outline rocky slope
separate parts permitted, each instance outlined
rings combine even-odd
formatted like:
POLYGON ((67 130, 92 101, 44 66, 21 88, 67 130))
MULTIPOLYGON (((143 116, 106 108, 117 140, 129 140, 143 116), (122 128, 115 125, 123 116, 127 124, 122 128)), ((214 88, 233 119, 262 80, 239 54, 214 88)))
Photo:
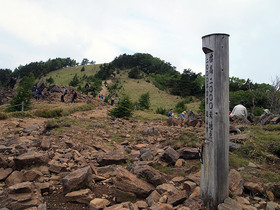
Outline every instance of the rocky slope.
MULTIPOLYGON (((204 139, 204 127, 178 126, 169 126, 167 122, 159 121, 143 121, 132 119, 115 119, 108 116, 107 112, 111 107, 94 99, 90 99, 91 103, 95 104, 96 109, 88 111, 77 112, 65 117, 56 119, 34 118, 11 118, 0 121, 0 208, 15 209, 133 209, 205 209, 199 195, 200 167, 199 153, 194 144, 177 144, 178 139, 183 135, 195 135, 197 139, 204 139)), ((279 209, 280 187, 279 183, 272 186, 263 185, 262 183, 244 182, 238 170, 231 169, 230 174, 229 197, 218 209, 279 209)), ((58 93, 53 98, 52 103, 57 103, 58 93)), ((86 96, 80 96, 79 100, 87 100, 86 96)), ((230 139, 238 140, 238 134, 230 139)), ((230 149, 236 149, 236 145, 232 145, 230 149)))

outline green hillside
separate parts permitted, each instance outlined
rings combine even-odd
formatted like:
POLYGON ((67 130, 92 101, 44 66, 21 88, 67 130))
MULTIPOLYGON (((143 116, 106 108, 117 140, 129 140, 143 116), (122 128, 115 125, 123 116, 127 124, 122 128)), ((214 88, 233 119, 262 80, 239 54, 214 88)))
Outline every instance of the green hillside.
POLYGON ((50 78, 51 76, 54 80, 54 84, 69 85, 69 83, 73 78, 76 73, 78 77, 81 78, 85 75, 88 76, 92 76, 96 74, 99 70, 100 64, 95 64, 93 65, 78 66, 72 67, 68 67, 64 68, 54 71, 51 72, 46 75, 46 79, 50 78), (86 71, 81 71, 84 66, 85 70, 86 71))
MULTIPOLYGON (((112 82, 108 80, 108 84, 112 85, 117 81, 122 88, 118 92, 121 98, 124 94, 129 96, 134 102, 138 101, 141 95, 148 92, 150 93, 150 98, 151 104, 150 111, 154 113, 157 108, 162 108, 167 109, 174 108, 177 103, 184 99, 179 96, 172 95, 164 91, 160 90, 156 87, 155 87, 151 81, 144 78, 142 79, 132 79, 128 77, 129 70, 121 70, 119 74, 116 74, 115 78, 112 82)), ((78 78, 81 80, 80 83, 81 86, 86 83, 88 79, 84 79, 84 75, 88 76, 93 76, 99 71, 100 65, 87 65, 83 67, 85 67, 85 71, 81 71, 83 66, 69 67, 60 69, 56 71, 51 72, 44 77, 47 79, 51 77, 54 79, 54 84, 69 85, 69 83, 77 73, 78 78)), ((200 101, 197 100, 189 104, 186 104, 187 108, 197 112, 199 108, 200 101)))

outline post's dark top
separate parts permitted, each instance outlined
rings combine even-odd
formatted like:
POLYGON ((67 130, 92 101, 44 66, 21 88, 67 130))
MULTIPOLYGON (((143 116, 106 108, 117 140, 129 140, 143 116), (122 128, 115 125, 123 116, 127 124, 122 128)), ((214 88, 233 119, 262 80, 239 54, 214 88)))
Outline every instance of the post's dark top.
POLYGON ((216 35, 220 35, 231 36, 229 34, 221 33, 212 33, 214 34, 210 34, 203 36, 202 35, 202 39, 208 36, 216 35))

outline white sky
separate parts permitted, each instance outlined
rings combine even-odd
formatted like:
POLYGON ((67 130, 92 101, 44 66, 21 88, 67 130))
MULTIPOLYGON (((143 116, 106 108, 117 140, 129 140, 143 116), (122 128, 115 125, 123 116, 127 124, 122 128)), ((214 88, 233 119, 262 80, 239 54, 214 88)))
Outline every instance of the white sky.
POLYGON ((279 51, 280 25, 280 0, 274 0, 131 0, 0 0, 0 68, 8 68, 13 70, 20 65, 24 65, 36 61, 45 61, 59 57, 64 58, 69 57, 80 62, 85 58, 101 63, 109 62, 122 53, 133 54, 137 52, 150 54, 172 64, 180 72, 189 67, 195 72, 204 74, 204 54, 201 49, 202 45, 201 36, 213 33, 226 33, 230 35, 230 75, 244 79, 250 78, 253 82, 262 83, 270 83, 278 74, 279 51))

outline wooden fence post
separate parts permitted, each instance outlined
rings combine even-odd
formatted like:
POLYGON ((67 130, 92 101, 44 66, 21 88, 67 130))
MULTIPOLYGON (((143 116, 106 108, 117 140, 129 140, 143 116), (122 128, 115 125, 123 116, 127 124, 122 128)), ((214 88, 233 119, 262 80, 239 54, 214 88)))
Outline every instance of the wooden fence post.
POLYGON ((24 101, 22 101, 21 106, 21 111, 24 111, 24 101))
POLYGON ((205 133, 205 139, 202 145, 202 156, 201 179, 200 184, 201 190, 200 194, 203 201, 207 208, 208 209, 217 209, 218 204, 223 202, 228 196, 228 175, 229 165, 228 161, 229 139, 229 35, 225 34, 211 34, 202 37, 202 48, 205 55, 205 133))

